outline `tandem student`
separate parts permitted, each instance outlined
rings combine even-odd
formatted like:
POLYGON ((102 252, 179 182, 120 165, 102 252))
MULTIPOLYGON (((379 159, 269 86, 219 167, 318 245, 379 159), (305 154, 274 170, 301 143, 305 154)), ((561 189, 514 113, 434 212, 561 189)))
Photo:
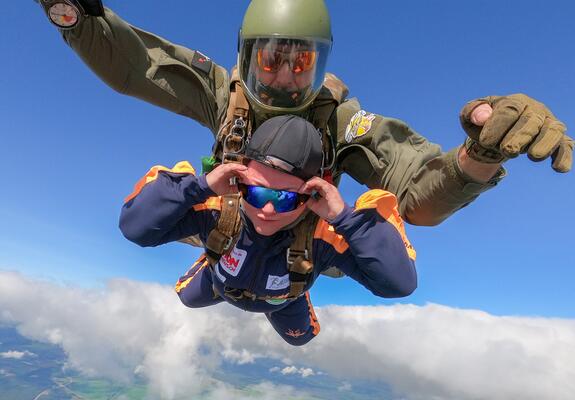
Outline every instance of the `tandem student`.
POLYGON ((253 134, 247 145, 244 163, 228 163, 220 165, 205 175, 197 175, 189 163, 181 162, 171 169, 156 166, 145 175, 128 198, 122 209, 120 227, 126 238, 142 246, 156 246, 198 234, 207 251, 177 283, 176 290, 184 305, 193 308, 210 306, 224 301, 243 310, 264 313, 274 328, 285 341, 293 345, 304 345, 319 333, 320 327, 310 300, 309 289, 322 272, 335 266, 379 297, 400 297, 410 295, 416 288, 415 252, 406 237, 394 194, 378 189, 368 191, 357 200, 354 207, 346 205, 336 187, 320 177, 323 158, 321 136, 311 123, 299 117, 285 115, 268 119, 253 134), (294 251, 294 246, 302 232, 297 232, 300 220, 317 215, 315 227, 310 233, 311 245, 303 251, 294 251), (233 233, 222 227, 221 218, 227 219, 226 225, 238 223, 233 233))

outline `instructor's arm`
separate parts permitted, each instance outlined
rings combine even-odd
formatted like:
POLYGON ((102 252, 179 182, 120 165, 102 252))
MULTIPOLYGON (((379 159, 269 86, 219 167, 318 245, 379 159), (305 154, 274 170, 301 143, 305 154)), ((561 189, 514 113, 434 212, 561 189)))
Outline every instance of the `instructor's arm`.
POLYGON ((139 98, 145 101, 179 114, 189 116, 216 133, 227 107, 229 87, 227 71, 200 53, 169 42, 162 38, 134 27, 123 20, 109 9, 105 8, 102 17, 87 16, 74 29, 61 31, 64 39, 86 64, 94 72, 107 84, 120 93, 139 98))

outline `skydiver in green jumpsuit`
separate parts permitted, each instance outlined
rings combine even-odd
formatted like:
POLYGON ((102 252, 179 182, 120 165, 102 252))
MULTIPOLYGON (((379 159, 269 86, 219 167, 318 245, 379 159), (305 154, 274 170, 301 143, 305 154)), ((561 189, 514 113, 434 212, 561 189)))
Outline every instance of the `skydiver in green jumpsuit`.
POLYGON ((574 141, 565 134, 566 128, 544 105, 523 94, 484 97, 465 104, 460 115, 462 126, 468 137, 463 145, 446 152, 414 131, 405 122, 363 110, 357 98, 347 99, 347 88, 339 79, 325 71, 332 40, 329 14, 323 0, 252 0, 245 14, 240 33, 237 78, 199 52, 180 46, 130 25, 97 0, 38 0, 54 23, 60 26, 64 40, 101 79, 118 92, 138 98, 193 119, 210 129, 217 139, 225 120, 234 81, 238 79, 249 104, 250 129, 254 129, 270 116, 289 113, 299 115, 313 122, 315 109, 329 101, 337 104, 327 119, 327 134, 333 142, 333 159, 328 172, 335 177, 344 172, 370 188, 381 188, 397 194, 402 217, 413 225, 436 225, 498 183, 505 174, 501 165, 508 159, 527 152, 530 159, 537 161, 551 157, 554 171, 566 172, 571 169, 574 141))

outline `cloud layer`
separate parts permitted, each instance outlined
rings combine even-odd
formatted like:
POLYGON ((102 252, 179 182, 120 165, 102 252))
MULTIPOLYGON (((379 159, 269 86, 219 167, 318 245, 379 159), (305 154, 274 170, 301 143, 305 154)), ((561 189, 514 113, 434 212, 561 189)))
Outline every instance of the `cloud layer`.
MULTIPOLYGON (((211 399, 229 398, 230 393, 239 398, 233 387, 212 377, 223 359, 239 364, 252 363, 263 357, 277 359, 281 374, 297 374, 309 380, 316 374, 326 373, 352 383, 357 378, 387 382, 403 398, 414 400, 546 399, 565 400, 575 397, 575 321, 539 318, 496 317, 480 311, 455 309, 438 305, 416 306, 404 305, 368 307, 333 306, 316 309, 322 328, 320 335, 306 346, 297 349, 284 343, 270 326, 264 316, 240 311, 226 304, 204 309, 188 309, 183 307, 170 287, 124 280, 111 281, 104 290, 65 287, 28 278, 13 272, 0 272, 0 323, 15 325, 25 337, 59 345, 65 350, 70 366, 88 375, 129 382, 137 375, 147 379, 153 392, 158 396, 169 399, 209 392, 211 399)), ((300 392, 291 387, 262 382, 251 391, 260 394, 259 399, 286 397, 300 392)))

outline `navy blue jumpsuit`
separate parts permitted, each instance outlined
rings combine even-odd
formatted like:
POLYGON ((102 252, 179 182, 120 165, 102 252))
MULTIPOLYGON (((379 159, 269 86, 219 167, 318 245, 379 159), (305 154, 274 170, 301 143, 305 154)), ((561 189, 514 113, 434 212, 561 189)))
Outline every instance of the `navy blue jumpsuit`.
MULTIPOLYGON (((308 290, 320 273, 330 267, 335 266, 379 297, 400 297, 409 295, 416 287, 415 252, 405 235, 403 223, 399 215, 395 195, 382 190, 369 190, 358 199, 354 208, 347 206, 337 218, 329 223, 321 219, 315 228, 312 253, 314 271, 303 295, 295 299, 286 299, 289 292, 289 279, 286 254, 293 237, 290 231, 280 231, 270 236, 263 236, 257 233, 249 220, 243 216, 240 236, 233 250, 211 268, 203 255, 177 283, 176 290, 183 304, 189 307, 204 307, 225 301, 246 311, 264 313, 276 331, 291 345, 303 345, 319 333, 319 325, 311 303, 308 290), (266 299, 236 299, 229 293, 246 290, 266 299)), ((196 176, 192 167, 186 162, 180 162, 172 169, 155 166, 142 178, 124 204, 120 219, 120 227, 126 238, 142 246, 155 246, 197 234, 204 244, 210 231, 216 226, 220 208, 220 199, 207 185, 205 176, 196 176)))

